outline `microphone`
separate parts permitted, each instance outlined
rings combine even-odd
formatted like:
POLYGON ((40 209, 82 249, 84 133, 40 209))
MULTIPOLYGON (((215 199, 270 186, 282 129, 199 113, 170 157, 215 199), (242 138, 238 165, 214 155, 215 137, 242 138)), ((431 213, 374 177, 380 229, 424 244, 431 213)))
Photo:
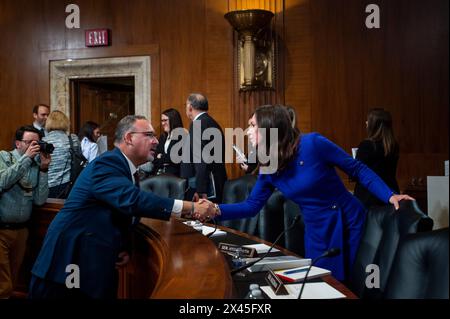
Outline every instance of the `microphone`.
POLYGON ((273 243, 265 254, 256 260, 238 268, 234 269, 231 271, 231 275, 233 275, 243 270, 252 266, 267 256, 271 251, 280 238, 288 231, 292 229, 299 221, 300 219, 300 215, 297 215, 289 227, 280 233, 280 234, 273 243))
POLYGON ((307 271, 303 280, 302 286, 299 294, 298 299, 301 299, 301 296, 307 280, 307 277, 313 265, 319 260, 323 258, 334 257, 339 255, 341 251, 340 248, 330 248, 329 250, 325 251, 322 255, 317 257, 313 260, 312 261, 307 271))

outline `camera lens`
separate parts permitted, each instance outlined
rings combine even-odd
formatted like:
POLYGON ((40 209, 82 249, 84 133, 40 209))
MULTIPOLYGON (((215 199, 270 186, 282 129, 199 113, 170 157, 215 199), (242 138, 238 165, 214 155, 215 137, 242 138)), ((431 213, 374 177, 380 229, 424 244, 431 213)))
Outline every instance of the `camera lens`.
POLYGON ((47 154, 52 154, 53 150, 54 152, 54 148, 53 144, 47 143, 43 141, 39 141, 38 143, 40 147, 40 151, 47 154))

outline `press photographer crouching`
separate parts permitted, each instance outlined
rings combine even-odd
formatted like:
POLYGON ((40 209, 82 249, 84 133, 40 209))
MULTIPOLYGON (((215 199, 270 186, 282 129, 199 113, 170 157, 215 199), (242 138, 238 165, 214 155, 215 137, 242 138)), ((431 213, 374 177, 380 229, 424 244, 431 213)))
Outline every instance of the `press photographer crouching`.
POLYGON ((53 150, 53 145, 40 142, 39 131, 32 126, 22 126, 15 133, 15 149, 11 151, 0 151, 0 299, 9 298, 14 288, 25 251, 28 234, 27 225, 29 221, 33 205, 43 205, 48 195, 48 169, 51 158, 50 154, 53 150))

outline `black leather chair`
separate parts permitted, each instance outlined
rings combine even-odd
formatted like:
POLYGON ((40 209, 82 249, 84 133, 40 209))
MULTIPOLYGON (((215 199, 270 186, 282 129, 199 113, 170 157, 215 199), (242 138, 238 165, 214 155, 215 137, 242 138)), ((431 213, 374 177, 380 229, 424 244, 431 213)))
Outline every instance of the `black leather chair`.
MULTIPOLYGON (((228 180, 225 182, 223 196, 223 203, 229 204, 244 201, 249 195, 252 189, 255 184, 257 178, 253 175, 245 175, 241 177, 236 179, 228 180)), ((221 221, 220 224, 227 227, 246 233, 253 235, 256 235, 259 216, 257 214, 256 217, 231 220, 221 221)))
POLYGON ((140 187, 142 190, 152 192, 158 196, 167 197, 175 199, 179 199, 183 200, 186 188, 186 180, 172 175, 168 175, 160 174, 162 175, 153 176, 146 179, 140 182, 140 187))
POLYGON ((410 235, 401 243, 395 258, 393 267, 387 284, 385 297, 391 299, 449 299, 449 228, 439 230, 410 235))
POLYGON ((284 247, 289 250, 301 256, 305 256, 304 237, 304 223, 302 215, 299 206, 295 203, 288 199, 284 204, 284 229, 287 229, 291 225, 293 221, 296 216, 300 216, 300 219, 294 227, 289 231, 285 235, 285 241, 284 247))
POLYGON ((400 201, 400 210, 396 211, 392 205, 377 207, 368 210, 365 226, 358 250, 351 278, 351 286, 353 291, 361 298, 381 299, 383 296, 386 286, 396 252, 398 247, 399 241, 409 234, 431 230, 434 222, 420 210, 415 201, 400 201), (365 282, 369 273, 366 273, 366 267, 370 264, 374 264, 379 267, 380 275, 380 288, 367 288, 365 282))
MULTIPOLYGON (((274 242, 279 235, 284 229, 284 205, 286 201, 282 193, 277 190, 275 190, 272 194, 267 201, 266 205, 262 208, 260 212, 256 217, 258 217, 258 232, 257 236, 265 240, 270 242, 274 242)), ((276 243, 281 246, 284 246, 285 239, 284 236, 276 243)))
MULTIPOLYGON (((296 215, 300 214, 300 210, 297 204, 287 199, 276 189, 258 215, 254 217, 227 221, 221 221, 222 225, 256 236, 268 241, 273 242, 282 231, 291 225, 296 215)), ((223 199, 223 203, 234 203, 244 201, 248 196, 256 181, 256 176, 252 175, 246 175, 236 179, 229 180, 225 183, 223 199)), ((285 234, 284 238, 281 238, 278 244, 304 257, 304 231, 303 220, 300 218, 300 222, 291 230, 285 234)))

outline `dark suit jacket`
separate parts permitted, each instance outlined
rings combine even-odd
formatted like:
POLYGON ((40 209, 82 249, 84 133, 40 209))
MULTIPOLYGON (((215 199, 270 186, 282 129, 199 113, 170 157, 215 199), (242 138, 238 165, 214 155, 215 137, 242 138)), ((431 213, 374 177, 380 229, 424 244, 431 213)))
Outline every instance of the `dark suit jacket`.
POLYGON ((119 252, 126 248, 126 237, 130 230, 132 216, 141 216, 168 220, 172 211, 174 200, 157 196, 151 193, 142 191, 133 184, 128 163, 118 148, 103 154, 88 165, 80 175, 62 209, 56 216, 49 227, 41 250, 32 270, 35 276, 55 282, 64 284, 68 274, 65 270, 67 265, 74 264, 79 265, 80 275, 80 291, 94 298, 115 298, 117 291, 117 286, 115 265, 119 252))
MULTIPOLYGON (((165 152, 164 148, 167 138, 167 134, 161 134, 157 148, 157 155, 161 153, 161 158, 154 157, 156 158, 153 162, 154 168, 153 173, 157 174, 158 170, 162 169, 164 173, 174 175, 178 177, 180 176, 180 163, 175 163, 171 160, 170 155, 171 150, 174 145, 180 141, 171 139, 166 152, 165 152)), ((180 148, 179 156, 181 156, 181 150, 180 148)))
MULTIPOLYGON (((204 131, 209 128, 215 128, 220 129, 222 145, 221 149, 222 153, 222 157, 220 162, 206 163, 204 157, 200 156, 203 152, 204 147, 209 144, 212 139, 203 139, 200 141, 195 141, 201 145, 201 152, 194 150, 193 127, 193 121, 191 124, 189 129, 190 145, 190 163, 181 163, 180 170, 181 177, 188 179, 192 177, 196 177, 196 191, 199 193, 207 193, 210 188, 210 172, 212 172, 216 190, 216 196, 215 202, 222 202, 223 189, 227 176, 225 166, 225 141, 222 129, 219 125, 208 113, 203 113, 196 121, 200 121, 200 132, 202 137, 204 131), (194 157, 198 158, 200 163, 194 163, 194 157)), ((214 156, 213 151, 210 155, 214 156)))
MULTIPOLYGON (((374 171, 395 193, 399 194, 399 187, 396 178, 396 170, 399 157, 397 151, 394 155, 384 156, 384 148, 382 142, 373 142, 368 140, 364 140, 359 144, 356 159, 361 161, 374 171)), ((358 181, 355 187, 354 194, 364 205, 367 208, 378 205, 386 205, 382 202, 371 193, 358 181)))

